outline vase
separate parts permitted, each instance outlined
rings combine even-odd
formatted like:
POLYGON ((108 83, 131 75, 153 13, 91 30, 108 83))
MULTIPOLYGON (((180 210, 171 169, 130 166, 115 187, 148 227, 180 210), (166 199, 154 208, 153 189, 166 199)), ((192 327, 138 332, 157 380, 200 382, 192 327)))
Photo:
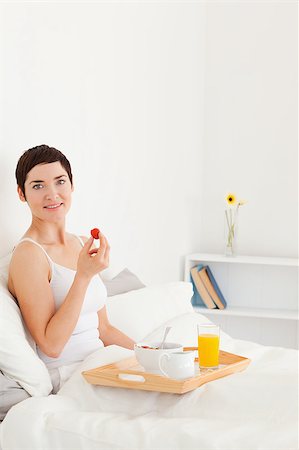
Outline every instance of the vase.
POLYGON ((234 254, 234 249, 232 244, 227 244, 225 248, 225 256, 233 256, 234 254))
POLYGON ((228 256, 234 256, 235 252, 236 242, 236 229, 237 215, 237 211, 234 209, 230 208, 225 210, 224 230, 225 234, 225 255, 228 256))

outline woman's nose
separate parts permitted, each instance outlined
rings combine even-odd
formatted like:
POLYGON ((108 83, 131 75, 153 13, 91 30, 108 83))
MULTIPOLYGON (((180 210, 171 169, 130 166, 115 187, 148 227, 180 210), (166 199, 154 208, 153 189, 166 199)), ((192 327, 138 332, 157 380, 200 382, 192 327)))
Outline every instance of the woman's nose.
POLYGON ((58 194, 58 193, 55 188, 56 187, 50 187, 50 185, 47 189, 46 195, 46 199, 49 200, 53 199, 57 199, 59 195, 58 194))

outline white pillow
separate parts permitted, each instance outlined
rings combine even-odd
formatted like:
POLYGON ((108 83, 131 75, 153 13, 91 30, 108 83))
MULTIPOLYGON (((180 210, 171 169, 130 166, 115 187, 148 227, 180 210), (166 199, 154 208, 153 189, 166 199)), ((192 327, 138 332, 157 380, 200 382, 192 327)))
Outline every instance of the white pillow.
POLYGON ((0 258, 0 281, 1 285, 7 286, 8 274, 9 266, 12 254, 13 253, 10 253, 5 256, 0 258))
POLYGON ((120 273, 110 280, 102 280, 107 290, 108 297, 128 292, 128 291, 140 289, 146 286, 140 281, 138 277, 127 268, 124 268, 120 273))
POLYGON ((32 396, 41 396, 48 395, 53 389, 49 373, 43 361, 37 355, 32 347, 33 341, 30 335, 26 333, 19 308, 7 288, 7 282, 8 266, 10 258, 6 257, 0 260, 0 368, 4 374, 16 381, 32 396))
POLYGON ((191 283, 185 282, 174 282, 151 286, 121 294, 108 298, 106 306, 108 317, 112 325, 118 328, 134 340, 141 341, 147 335, 152 332, 162 324, 176 316, 193 311, 191 300, 193 293, 193 288, 191 283))

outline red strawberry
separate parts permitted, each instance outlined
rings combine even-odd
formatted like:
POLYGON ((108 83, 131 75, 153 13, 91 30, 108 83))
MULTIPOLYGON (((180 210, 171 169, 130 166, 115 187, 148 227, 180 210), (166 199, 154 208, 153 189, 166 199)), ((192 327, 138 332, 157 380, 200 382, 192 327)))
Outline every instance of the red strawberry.
POLYGON ((91 230, 91 236, 95 239, 99 239, 99 235, 100 231, 98 228, 95 228, 91 230))

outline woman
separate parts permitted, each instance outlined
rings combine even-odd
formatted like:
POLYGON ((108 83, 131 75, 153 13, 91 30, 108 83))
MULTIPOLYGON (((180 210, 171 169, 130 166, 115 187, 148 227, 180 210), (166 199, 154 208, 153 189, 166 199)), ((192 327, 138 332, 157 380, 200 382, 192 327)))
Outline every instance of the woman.
POLYGON ((99 248, 94 247, 94 238, 76 236, 65 231, 65 219, 70 208, 73 189, 73 181, 70 163, 60 151, 44 144, 27 150, 19 159, 16 170, 17 189, 20 200, 27 203, 31 211, 32 223, 14 250, 10 264, 8 286, 9 290, 17 300, 25 322, 37 346, 38 353, 49 369, 81 361, 88 355, 103 345, 116 344, 133 350, 134 341, 110 324, 107 317, 105 304, 107 293, 99 273, 108 267, 110 247, 104 235, 100 233, 99 240, 100 244, 99 248))

